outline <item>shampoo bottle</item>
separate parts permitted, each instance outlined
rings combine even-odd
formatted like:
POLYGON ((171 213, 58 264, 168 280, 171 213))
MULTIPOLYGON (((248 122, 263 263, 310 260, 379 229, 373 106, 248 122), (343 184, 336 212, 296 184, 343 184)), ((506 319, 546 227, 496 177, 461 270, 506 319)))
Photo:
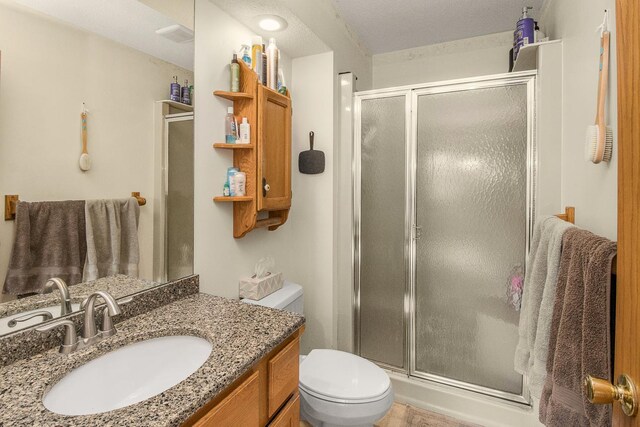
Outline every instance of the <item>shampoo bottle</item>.
POLYGON ((265 46, 263 43, 262 48, 262 61, 261 84, 265 86, 267 85, 267 55, 265 46))
POLYGON ((190 88, 188 82, 189 81, 185 79, 185 83, 183 87, 181 89, 181 102, 188 105, 191 105, 190 88))
POLYGON ((246 117, 243 117, 241 123, 239 127, 239 139, 238 143, 243 144, 249 144, 250 142, 250 124, 248 124, 247 119, 246 117))
POLYGON ((180 86, 178 82, 178 78, 177 76, 173 76, 174 82, 171 83, 170 88, 170 99, 171 101, 180 102, 181 94, 181 90, 180 86))
POLYGON ((237 59, 237 55, 234 53, 232 61, 230 65, 231 77, 230 88, 231 92, 239 92, 239 81, 240 67, 237 59))
POLYGON ((528 11, 533 8, 529 6, 525 6, 522 11, 522 17, 517 22, 514 34, 514 61, 516 60, 521 47, 527 44, 534 42, 534 35, 535 27, 534 20, 528 16, 528 11))
POLYGON ((237 125, 235 120, 233 107, 228 107, 228 112, 225 117, 225 142, 229 144, 235 144, 237 139, 237 125))
POLYGON ((257 36, 252 39, 252 68, 254 72, 258 75, 258 81, 261 82, 262 64, 262 37, 257 36))
POLYGON ((251 62, 250 47, 247 45, 242 45, 241 51, 242 53, 242 60, 250 69, 251 67, 251 62))
POLYGON ((275 38, 270 38, 269 43, 267 50, 268 63, 267 70, 267 85, 270 89, 277 90, 278 59, 279 54, 275 38))

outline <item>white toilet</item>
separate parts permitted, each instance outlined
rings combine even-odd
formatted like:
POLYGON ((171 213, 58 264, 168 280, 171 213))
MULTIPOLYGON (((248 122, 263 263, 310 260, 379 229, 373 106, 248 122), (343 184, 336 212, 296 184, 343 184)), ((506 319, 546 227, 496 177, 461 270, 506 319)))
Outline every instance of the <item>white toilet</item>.
MULTIPOLYGON (((388 375, 381 368, 369 361, 353 354, 329 349, 314 349, 306 356, 301 356, 299 386, 301 401, 301 418, 316 427, 349 426, 371 426, 388 412, 393 402, 394 394, 388 375)), ((286 281, 282 289, 258 301, 243 299, 247 303, 281 309, 303 314, 303 292, 301 286, 286 281)))

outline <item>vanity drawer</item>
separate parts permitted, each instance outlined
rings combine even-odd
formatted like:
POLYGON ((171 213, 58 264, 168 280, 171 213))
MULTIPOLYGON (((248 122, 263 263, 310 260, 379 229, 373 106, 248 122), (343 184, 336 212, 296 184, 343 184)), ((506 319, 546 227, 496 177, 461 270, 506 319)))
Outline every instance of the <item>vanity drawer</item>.
POLYGON ((297 392, 269 425, 269 427, 300 427, 300 404, 299 395, 297 392))
POLYGON ((272 358, 268 361, 268 415, 270 419, 277 411, 298 389, 299 373, 299 338, 296 338, 272 358))
POLYGON ((230 394, 218 404, 209 412, 195 423, 194 426, 201 427, 212 427, 259 426, 259 377, 258 372, 255 372, 243 382, 230 394))

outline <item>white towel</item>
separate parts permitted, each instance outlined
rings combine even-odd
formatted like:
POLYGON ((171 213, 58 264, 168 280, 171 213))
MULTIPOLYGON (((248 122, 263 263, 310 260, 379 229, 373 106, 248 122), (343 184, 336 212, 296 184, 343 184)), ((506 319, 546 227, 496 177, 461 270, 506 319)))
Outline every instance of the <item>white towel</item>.
POLYGON ((139 250, 138 235, 137 231, 139 219, 139 205, 135 198, 115 200, 96 200, 86 201, 85 208, 87 248, 87 254, 83 274, 83 282, 118 274, 123 274, 138 278, 139 250))
POLYGON ((532 396, 539 399, 546 377, 546 361, 548 352, 549 332, 551 324, 562 244, 562 237, 565 231, 570 228, 572 224, 551 216, 545 216, 536 221, 528 260, 523 293, 519 329, 519 341, 516 349, 514 366, 516 371, 529 377, 529 386, 532 396))

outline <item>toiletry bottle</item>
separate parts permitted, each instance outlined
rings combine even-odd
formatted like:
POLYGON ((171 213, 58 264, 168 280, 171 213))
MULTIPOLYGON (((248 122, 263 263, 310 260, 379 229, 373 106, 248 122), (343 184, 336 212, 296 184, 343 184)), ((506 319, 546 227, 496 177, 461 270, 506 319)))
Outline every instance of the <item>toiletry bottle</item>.
POLYGON ((171 83, 170 88, 170 99, 171 101, 180 102, 181 93, 181 89, 179 84, 178 82, 178 78, 177 76, 173 76, 174 82, 171 83))
POLYGON ((230 88, 231 92, 239 92, 239 83, 240 67, 237 59, 237 55, 234 53, 232 61, 230 65, 231 77, 231 81, 230 88))
POLYGON ((250 124, 248 124, 247 119, 246 117, 243 117, 241 123, 239 127, 239 139, 238 143, 243 144, 249 144, 250 142, 250 124))
POLYGON ((517 58, 518 54, 521 47, 527 44, 534 42, 534 35, 535 27, 534 20, 528 16, 528 11, 533 8, 529 6, 524 6, 522 12, 523 12, 522 17, 518 20, 516 25, 516 29, 514 33, 514 62, 517 58))
POLYGON ((249 68, 253 67, 252 66, 250 51, 250 47, 248 45, 244 44, 243 44, 241 49, 242 51, 242 59, 249 68))
POLYGON ((267 50, 268 61, 267 72, 267 85, 270 89, 277 90, 277 84, 278 62, 278 50, 275 38, 270 38, 269 43, 267 50))
POLYGON ((228 107, 228 112, 225 117, 225 142, 229 144, 235 144, 237 139, 237 124, 234 116, 234 112, 233 107, 228 107))
POLYGON ((252 39, 252 68, 254 72, 258 75, 258 81, 261 82, 262 64, 262 37, 257 36, 252 39))
POLYGON ((237 196, 245 196, 246 194, 246 174, 243 172, 236 172, 233 177, 234 187, 235 185, 235 191, 234 195, 237 196))
POLYGON ((230 189, 228 181, 225 181, 224 185, 223 186, 223 196, 227 197, 230 196, 230 189))
POLYGON ((267 55, 265 46, 263 43, 262 48, 262 70, 261 75, 262 81, 261 79, 261 84, 265 86, 267 85, 267 55))
POLYGON ((235 174, 239 172, 239 169, 235 167, 229 167, 227 171, 227 183, 229 187, 229 195, 231 196, 235 196, 235 179, 234 181, 235 174))
POLYGON ((183 87, 181 89, 181 102, 188 105, 191 105, 190 92, 190 88, 188 82, 189 81, 185 79, 185 83, 183 87))

